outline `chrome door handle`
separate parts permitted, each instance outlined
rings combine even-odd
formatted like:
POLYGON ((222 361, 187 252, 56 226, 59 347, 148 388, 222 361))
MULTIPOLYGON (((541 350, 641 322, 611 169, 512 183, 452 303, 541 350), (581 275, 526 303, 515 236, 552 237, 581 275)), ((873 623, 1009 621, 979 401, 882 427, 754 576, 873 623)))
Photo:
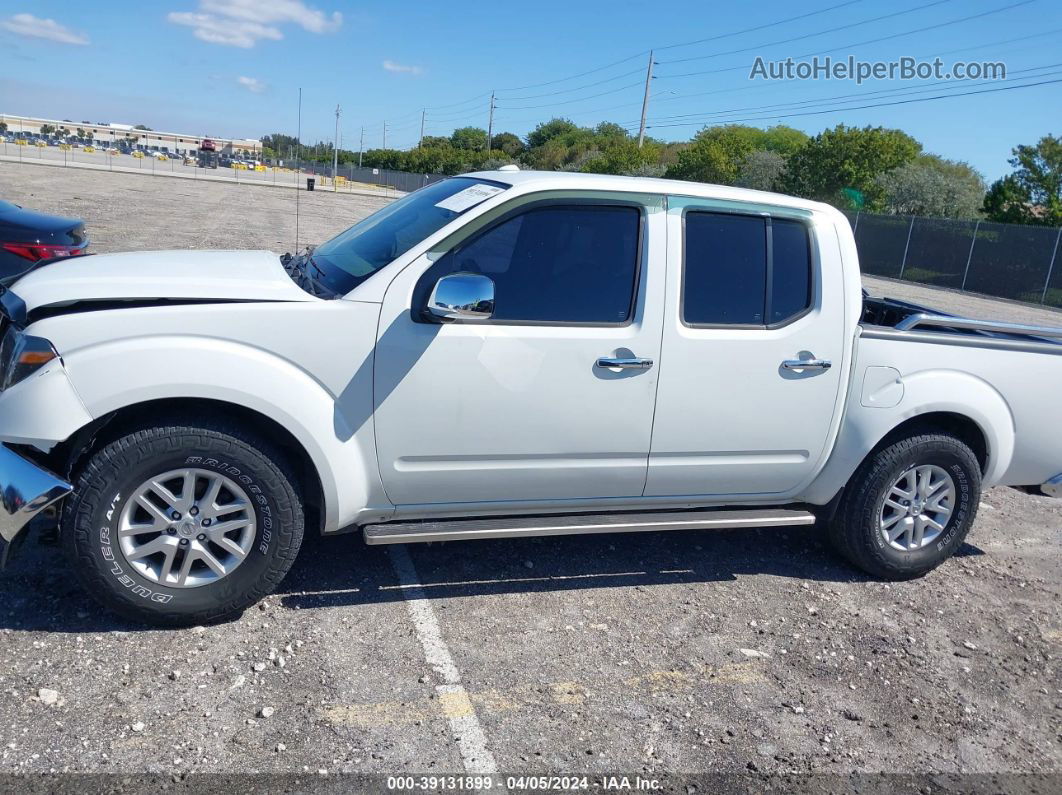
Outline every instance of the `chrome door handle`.
POLYGON ((654 360, 641 358, 622 358, 602 357, 597 360, 596 365, 602 368, 610 368, 631 369, 646 370, 651 368, 654 360))
POLYGON ((832 366, 832 362, 828 360, 810 359, 805 360, 797 359, 792 360, 786 360, 782 362, 783 368, 789 370, 829 370, 832 366))

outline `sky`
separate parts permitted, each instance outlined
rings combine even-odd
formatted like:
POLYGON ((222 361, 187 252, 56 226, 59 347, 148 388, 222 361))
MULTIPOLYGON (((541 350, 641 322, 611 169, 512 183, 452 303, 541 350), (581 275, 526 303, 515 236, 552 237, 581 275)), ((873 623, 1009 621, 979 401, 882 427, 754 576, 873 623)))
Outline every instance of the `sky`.
POLYGON ((686 140, 706 125, 738 120, 763 127, 783 122, 813 134, 837 124, 897 127, 916 137, 926 151, 971 164, 990 181, 1010 172, 1011 148, 1062 131, 1062 5, 1058 0, 830 0, 711 3, 695 0, 654 3, 538 0, 534 3, 305 0, 115 0, 95 4, 52 0, 8 0, 0 14, 0 113, 146 125, 166 132, 256 138, 272 132, 297 133, 299 92, 302 88, 302 141, 333 140, 336 104, 341 106, 341 147, 357 150, 363 127, 365 148, 381 147, 386 120, 388 147, 409 148, 417 143, 424 108, 426 135, 447 135, 455 126, 487 126, 491 91, 497 96, 493 130, 524 135, 539 122, 560 115, 583 125, 613 120, 637 132, 649 55, 654 50, 647 134, 666 140, 686 140), (871 62, 940 57, 947 72, 956 60, 1003 62, 1006 80, 776 80, 750 79, 755 59, 807 61, 814 55, 871 62))

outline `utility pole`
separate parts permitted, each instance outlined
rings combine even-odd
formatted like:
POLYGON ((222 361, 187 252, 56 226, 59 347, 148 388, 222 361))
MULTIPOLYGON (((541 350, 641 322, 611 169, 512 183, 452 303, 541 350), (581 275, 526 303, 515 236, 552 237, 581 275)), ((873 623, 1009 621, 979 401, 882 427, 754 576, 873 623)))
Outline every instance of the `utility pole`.
POLYGON ((383 140, 382 147, 385 151, 387 148, 387 123, 385 120, 383 123, 383 140))
POLYGON ((426 109, 422 109, 421 121, 420 128, 420 136, 419 136, 417 148, 421 148, 424 135, 425 119, 426 113, 426 109))
POLYGON ((648 108, 650 97, 650 89, 654 64, 653 55, 653 51, 650 51, 649 56, 642 108, 638 141, 638 146, 640 149, 643 145, 646 126, 646 121, 648 108))
POLYGON ((487 137, 487 144, 486 149, 489 155, 491 147, 493 127, 493 118, 495 106, 495 94, 493 91, 490 98, 489 115, 487 137))
POLYGON ((301 115, 302 89, 300 86, 298 94, 298 121, 296 141, 295 192, 296 197, 295 230, 295 255, 298 255, 299 231, 299 201, 300 191, 299 187, 300 167, 301 129, 301 115))
POLYGON ((333 172, 332 176, 334 193, 338 190, 336 180, 338 169, 338 153, 339 131, 339 121, 341 109, 338 103, 335 112, 336 119, 335 130, 335 134, 333 148, 333 172))

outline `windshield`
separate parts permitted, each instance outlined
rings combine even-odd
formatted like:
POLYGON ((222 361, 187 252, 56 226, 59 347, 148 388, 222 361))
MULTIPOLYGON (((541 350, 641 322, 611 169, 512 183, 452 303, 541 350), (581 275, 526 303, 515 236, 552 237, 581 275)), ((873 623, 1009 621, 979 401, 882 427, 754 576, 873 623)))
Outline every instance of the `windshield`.
POLYGON ((422 188, 385 207, 313 250, 311 257, 312 263, 336 293, 345 293, 464 212, 506 189, 509 185, 465 177, 457 177, 444 180, 422 188))

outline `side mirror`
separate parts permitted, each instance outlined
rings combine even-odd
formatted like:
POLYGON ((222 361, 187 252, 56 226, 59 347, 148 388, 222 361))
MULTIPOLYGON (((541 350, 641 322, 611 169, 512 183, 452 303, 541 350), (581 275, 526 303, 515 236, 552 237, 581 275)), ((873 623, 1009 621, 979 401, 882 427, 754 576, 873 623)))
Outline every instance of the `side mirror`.
POLYGON ((467 272, 460 272, 441 277, 434 287, 428 302, 428 309, 432 316, 444 320, 482 320, 490 318, 494 312, 495 298, 494 283, 490 278, 482 274, 467 272))

